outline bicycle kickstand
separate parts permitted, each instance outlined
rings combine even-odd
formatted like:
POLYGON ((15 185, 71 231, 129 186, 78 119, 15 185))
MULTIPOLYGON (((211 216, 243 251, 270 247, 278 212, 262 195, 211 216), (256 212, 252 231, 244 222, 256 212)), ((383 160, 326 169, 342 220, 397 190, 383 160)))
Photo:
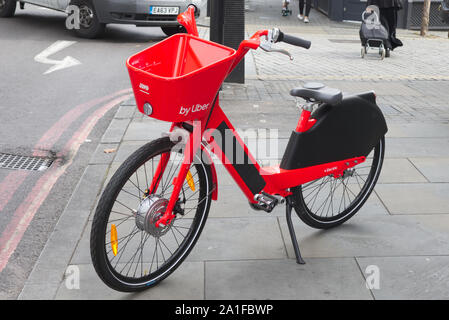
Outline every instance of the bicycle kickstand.
POLYGON ((290 196, 289 198, 288 196, 286 203, 286 218, 289 231, 292 242, 296 257, 296 262, 299 264, 305 264, 305 262, 302 257, 300 251, 299 247, 294 228, 292 223, 291 212, 292 214, 293 201, 290 196))

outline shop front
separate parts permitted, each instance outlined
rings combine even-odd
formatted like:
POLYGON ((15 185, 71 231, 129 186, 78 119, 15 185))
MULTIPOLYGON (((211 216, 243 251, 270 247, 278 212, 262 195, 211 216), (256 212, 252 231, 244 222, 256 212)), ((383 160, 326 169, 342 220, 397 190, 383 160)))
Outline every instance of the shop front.
MULTIPOLYGON (((314 7, 328 16, 331 20, 338 21, 361 21, 361 15, 367 4, 367 0, 313 0, 314 7)), ((398 28, 415 29, 421 28, 422 12, 424 0, 402 0, 403 6, 403 10, 400 10, 398 16, 398 28)), ((449 27, 441 18, 439 9, 443 1, 441 0, 431 0, 430 20, 429 27, 431 29, 449 29, 449 27)))

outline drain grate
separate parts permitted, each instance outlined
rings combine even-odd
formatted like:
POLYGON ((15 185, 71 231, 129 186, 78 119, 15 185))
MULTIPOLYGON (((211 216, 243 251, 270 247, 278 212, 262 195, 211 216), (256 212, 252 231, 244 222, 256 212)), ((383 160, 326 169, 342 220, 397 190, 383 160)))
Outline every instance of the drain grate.
POLYGON ((0 168, 10 169, 17 170, 42 171, 47 169, 52 165, 53 160, 49 158, 24 156, 9 154, 0 153, 0 168))

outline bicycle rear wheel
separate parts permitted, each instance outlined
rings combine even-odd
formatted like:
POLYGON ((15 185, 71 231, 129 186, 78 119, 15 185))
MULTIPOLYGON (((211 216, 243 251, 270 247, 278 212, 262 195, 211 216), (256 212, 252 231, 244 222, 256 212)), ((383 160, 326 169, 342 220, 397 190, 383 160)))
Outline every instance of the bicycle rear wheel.
POLYGON ((164 212, 173 191, 173 179, 177 176, 184 154, 173 150, 174 144, 167 138, 161 138, 145 145, 132 154, 118 169, 106 187, 99 201, 92 224, 90 245, 93 264, 97 273, 104 283, 115 290, 127 292, 138 291, 151 287, 163 280, 177 268, 187 256, 198 239, 205 223, 210 206, 212 189, 210 167, 201 161, 201 155, 196 156, 180 194, 179 199, 173 211, 177 215, 168 226, 154 226, 164 212), (154 193, 148 190, 159 162, 164 155, 170 157, 165 169, 159 178, 160 183, 154 193))
POLYGON ((385 140, 383 136, 367 157, 366 161, 350 169, 345 171, 343 176, 339 178, 335 178, 331 175, 318 179, 306 184, 293 188, 292 189, 295 210, 301 220, 311 227, 321 229, 327 229, 340 225, 352 217, 363 205, 373 190, 381 171, 384 156, 385 140))

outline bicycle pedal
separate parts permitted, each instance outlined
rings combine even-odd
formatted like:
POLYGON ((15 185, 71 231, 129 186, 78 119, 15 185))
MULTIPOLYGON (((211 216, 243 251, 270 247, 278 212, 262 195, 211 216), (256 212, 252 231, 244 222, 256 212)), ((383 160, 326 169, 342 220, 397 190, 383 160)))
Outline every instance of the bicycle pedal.
POLYGON ((255 205, 254 203, 250 203, 250 205, 253 209, 257 210, 261 210, 265 211, 269 213, 280 203, 284 203, 285 199, 282 197, 268 194, 264 192, 260 193, 262 194, 257 194, 254 196, 254 200, 258 202, 255 205))

